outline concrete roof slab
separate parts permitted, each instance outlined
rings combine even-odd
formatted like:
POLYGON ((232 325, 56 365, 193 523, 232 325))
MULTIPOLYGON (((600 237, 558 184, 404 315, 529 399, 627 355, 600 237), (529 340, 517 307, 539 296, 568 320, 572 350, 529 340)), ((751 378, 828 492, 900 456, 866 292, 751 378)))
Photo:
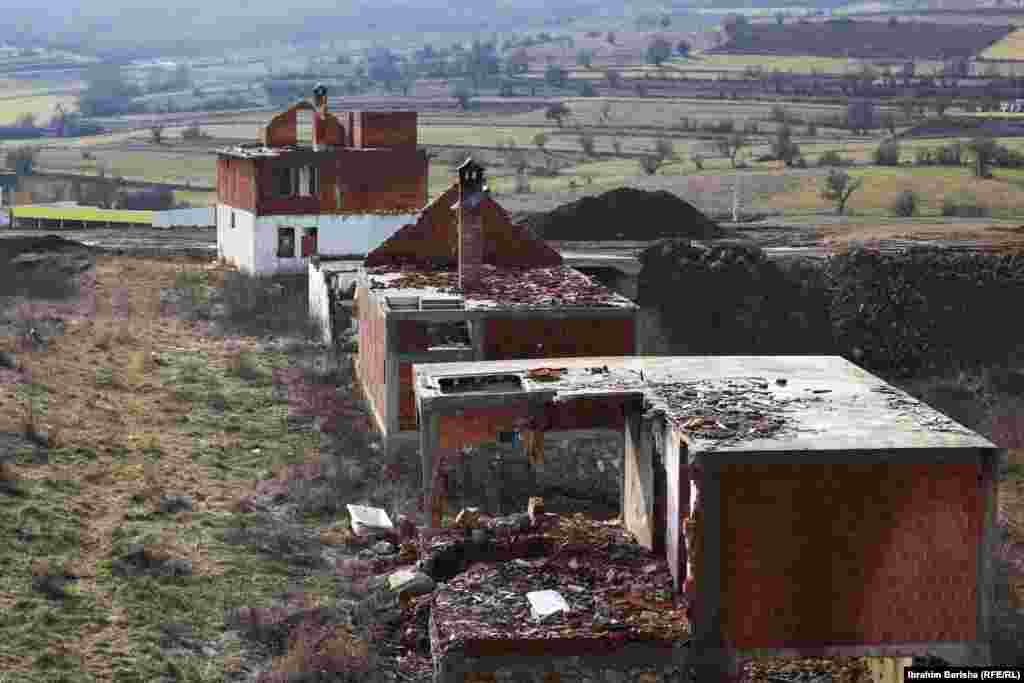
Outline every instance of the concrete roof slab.
POLYGON ((438 409, 448 403, 464 405, 469 396, 441 392, 439 381, 445 377, 498 373, 517 374, 522 378, 522 390, 504 394, 509 398, 547 392, 563 400, 592 394, 619 398, 642 391, 648 410, 662 413, 677 435, 685 440, 692 454, 723 452, 731 453, 845 451, 997 448, 991 442, 840 356, 750 356, 688 357, 566 358, 414 365, 415 391, 422 405, 438 409), (543 368, 565 369, 564 373, 538 380, 530 380, 530 371, 543 368))

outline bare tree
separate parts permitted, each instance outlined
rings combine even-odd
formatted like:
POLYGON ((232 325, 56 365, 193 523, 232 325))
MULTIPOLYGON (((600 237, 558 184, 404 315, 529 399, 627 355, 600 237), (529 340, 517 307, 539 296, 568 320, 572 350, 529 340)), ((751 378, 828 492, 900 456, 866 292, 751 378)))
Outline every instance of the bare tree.
POLYGON ((997 151, 997 144, 989 135, 980 135, 972 138, 968 143, 968 149, 971 151, 974 158, 974 175, 980 178, 987 178, 991 176, 989 168, 997 151))
POLYGON ((568 107, 562 103, 555 103, 548 107, 545 113, 545 117, 549 120, 555 120, 558 126, 562 127, 564 119, 568 117, 571 113, 568 107))
POLYGON ((843 215, 846 204, 851 194, 862 185, 862 179, 852 179, 846 171, 839 169, 831 169, 825 180, 825 184, 821 191, 821 196, 825 199, 835 202, 837 215, 843 215))
POLYGON ((735 132, 717 139, 715 144, 720 154, 730 159, 732 168, 736 169, 736 159, 739 152, 742 148, 748 145, 749 141, 747 137, 741 133, 735 132))
POLYGON ((580 146, 586 156, 590 157, 594 156, 595 150, 595 136, 591 133, 583 132, 579 134, 578 139, 580 146))

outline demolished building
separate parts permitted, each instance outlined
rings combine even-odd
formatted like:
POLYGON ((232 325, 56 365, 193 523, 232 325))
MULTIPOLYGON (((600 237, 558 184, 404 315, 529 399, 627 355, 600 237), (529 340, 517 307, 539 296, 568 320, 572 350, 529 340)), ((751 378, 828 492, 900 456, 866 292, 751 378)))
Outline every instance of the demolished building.
MULTIPOLYGON (((584 402, 622 412, 621 522, 639 546, 660 558, 650 569, 656 576, 666 562, 674 601, 645 602, 647 613, 669 615, 685 627, 690 648, 657 650, 586 612, 598 607, 581 602, 570 584, 616 592, 588 575, 587 566, 603 566, 613 546, 577 544, 572 553, 579 576, 568 582, 551 580, 577 608, 563 618, 509 624, 473 609, 462 588, 480 585, 483 567, 437 591, 431 626, 437 681, 462 681, 474 676, 517 673, 527 680, 603 680, 606 669, 628 676, 642 663, 650 681, 669 680, 681 666, 699 666, 698 680, 735 680, 741 662, 759 657, 914 656, 927 652, 959 665, 989 664, 993 605, 996 486, 1000 450, 988 441, 840 357, 629 357, 557 358, 414 365, 413 373, 424 471, 435 472, 423 485, 435 526, 454 487, 445 470, 464 446, 498 440, 504 430, 516 429, 529 444, 551 424, 551 417, 584 402)), ((510 595, 509 604, 526 605, 523 595, 510 595)), ((528 490, 519 497, 520 510, 526 508, 528 490)), ((547 564, 536 557, 531 565, 539 571, 547 564)))
POLYGON ((218 150, 216 223, 218 256, 243 271, 260 275, 304 272, 311 259, 318 255, 365 255, 414 218, 427 202, 428 157, 417 145, 417 112, 329 112, 326 88, 317 87, 313 104, 303 101, 274 116, 261 131, 261 140, 218 150), (312 145, 299 144, 299 112, 312 112, 312 145))
MULTIPOLYGON (((636 353, 636 304, 563 263, 561 255, 512 221, 505 210, 488 194, 482 168, 469 159, 459 170, 459 180, 362 261, 320 259, 310 266, 311 307, 321 319, 332 320, 332 308, 347 295, 351 297, 358 334, 357 376, 389 451, 407 450, 413 463, 420 443, 411 374, 414 363, 564 356, 629 355, 636 353)), ((566 415, 561 423, 565 445, 577 437, 595 437, 585 430, 612 430, 595 441, 605 448, 619 439, 615 414, 586 414, 582 408, 579 415, 566 415)))

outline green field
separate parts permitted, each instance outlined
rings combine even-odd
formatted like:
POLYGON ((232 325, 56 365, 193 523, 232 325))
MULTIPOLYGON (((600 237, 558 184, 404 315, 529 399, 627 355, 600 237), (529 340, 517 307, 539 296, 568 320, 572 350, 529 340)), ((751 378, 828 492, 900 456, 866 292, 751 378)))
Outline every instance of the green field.
POLYGON ((140 224, 152 224, 153 211, 145 211, 109 210, 92 207, 45 207, 24 206, 11 208, 13 218, 33 218, 51 220, 83 221, 140 224))

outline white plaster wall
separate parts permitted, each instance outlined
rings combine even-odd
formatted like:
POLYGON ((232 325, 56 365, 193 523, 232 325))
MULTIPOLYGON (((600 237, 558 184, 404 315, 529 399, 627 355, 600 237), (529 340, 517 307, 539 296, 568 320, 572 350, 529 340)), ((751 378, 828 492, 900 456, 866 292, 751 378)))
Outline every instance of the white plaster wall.
POLYGON ((308 281, 309 313, 311 318, 317 321, 320 328, 323 341, 328 344, 333 344, 331 329, 331 316, 326 273, 311 262, 308 266, 308 281))
POLYGON ((404 225, 415 221, 418 214, 379 215, 313 215, 291 216, 258 216, 255 223, 254 264, 257 273, 264 274, 305 272, 309 259, 300 257, 277 258, 277 227, 296 227, 296 253, 301 253, 301 228, 318 227, 318 255, 330 256, 360 254, 367 254, 382 243, 404 225))
POLYGON ((253 251, 256 218, 253 213, 233 208, 219 203, 216 207, 216 216, 218 257, 222 258, 234 265, 244 272, 253 272, 254 266, 254 249, 253 251), (235 228, 231 227, 231 213, 235 214, 235 228))

